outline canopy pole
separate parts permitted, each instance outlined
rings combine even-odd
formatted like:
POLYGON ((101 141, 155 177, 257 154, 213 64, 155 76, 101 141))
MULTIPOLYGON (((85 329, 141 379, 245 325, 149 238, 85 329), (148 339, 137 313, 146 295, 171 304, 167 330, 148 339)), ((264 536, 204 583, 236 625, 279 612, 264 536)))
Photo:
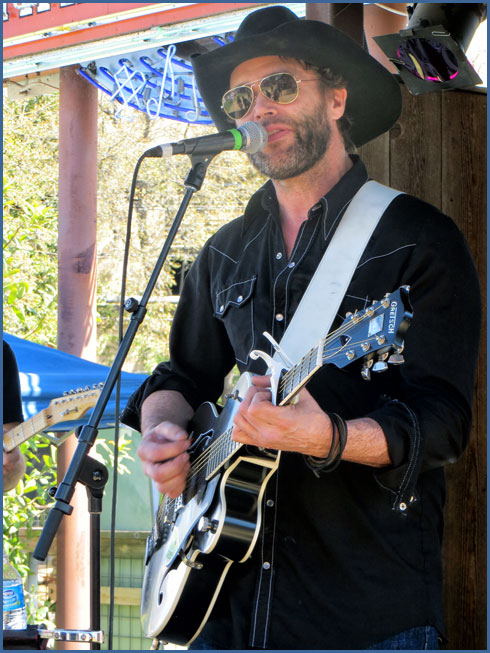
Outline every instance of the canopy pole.
MULTIPOLYGON (((96 359, 96 216, 97 168, 97 89, 76 74, 77 65, 60 68, 59 165, 58 307, 58 349, 89 360, 96 359)), ((74 511, 70 519, 64 520, 57 536, 57 607, 56 624, 59 629, 90 629, 90 524, 85 487, 79 486, 73 498, 74 511)), ((58 480, 63 478, 77 446, 77 440, 73 434, 58 450, 58 480)), ((57 642, 57 649, 70 650, 90 649, 90 644, 57 642)))

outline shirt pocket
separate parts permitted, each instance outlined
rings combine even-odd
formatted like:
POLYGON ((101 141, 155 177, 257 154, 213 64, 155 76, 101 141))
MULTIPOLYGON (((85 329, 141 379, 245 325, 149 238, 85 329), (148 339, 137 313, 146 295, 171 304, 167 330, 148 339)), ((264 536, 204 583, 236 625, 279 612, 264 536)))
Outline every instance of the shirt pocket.
POLYGON ((250 352, 255 345, 254 310, 254 293, 256 280, 255 276, 244 281, 237 281, 221 289, 216 289, 214 306, 216 318, 223 322, 231 344, 234 350, 237 362, 246 364, 250 352))

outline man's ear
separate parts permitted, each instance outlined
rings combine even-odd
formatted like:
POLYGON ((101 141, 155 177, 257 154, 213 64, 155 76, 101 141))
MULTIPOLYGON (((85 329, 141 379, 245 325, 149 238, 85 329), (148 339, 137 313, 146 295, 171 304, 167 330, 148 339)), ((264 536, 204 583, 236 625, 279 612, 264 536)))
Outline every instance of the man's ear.
POLYGON ((341 118, 345 111, 346 102, 347 98, 347 89, 343 88, 338 89, 330 89, 331 111, 331 117, 337 120, 341 118))

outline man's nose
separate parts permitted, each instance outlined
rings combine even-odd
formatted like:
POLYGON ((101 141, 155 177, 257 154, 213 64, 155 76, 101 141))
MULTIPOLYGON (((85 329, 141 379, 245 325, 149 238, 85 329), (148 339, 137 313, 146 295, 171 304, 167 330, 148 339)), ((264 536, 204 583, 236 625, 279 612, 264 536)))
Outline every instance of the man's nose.
POLYGON ((265 115, 273 115, 276 111, 276 103, 264 96, 260 91, 258 85, 253 88, 254 92, 254 98, 251 109, 249 113, 256 120, 265 115))

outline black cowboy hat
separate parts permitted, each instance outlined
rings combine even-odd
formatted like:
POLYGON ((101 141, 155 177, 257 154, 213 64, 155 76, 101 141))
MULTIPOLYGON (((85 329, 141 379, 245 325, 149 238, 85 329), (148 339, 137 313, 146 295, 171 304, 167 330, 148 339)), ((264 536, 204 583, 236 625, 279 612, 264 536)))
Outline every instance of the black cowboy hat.
POLYGON ((233 42, 204 54, 196 54, 191 59, 198 88, 205 105, 219 131, 226 130, 235 125, 221 109, 222 96, 228 90, 231 72, 242 62, 258 57, 271 55, 286 56, 306 61, 316 66, 327 67, 334 73, 342 75, 346 83, 348 93, 346 112, 352 123, 350 138, 356 146, 360 146, 390 129, 399 117, 401 110, 401 91, 395 76, 345 34, 326 23, 310 20, 302 20, 286 7, 274 6, 257 10, 246 17, 238 28, 233 42))

